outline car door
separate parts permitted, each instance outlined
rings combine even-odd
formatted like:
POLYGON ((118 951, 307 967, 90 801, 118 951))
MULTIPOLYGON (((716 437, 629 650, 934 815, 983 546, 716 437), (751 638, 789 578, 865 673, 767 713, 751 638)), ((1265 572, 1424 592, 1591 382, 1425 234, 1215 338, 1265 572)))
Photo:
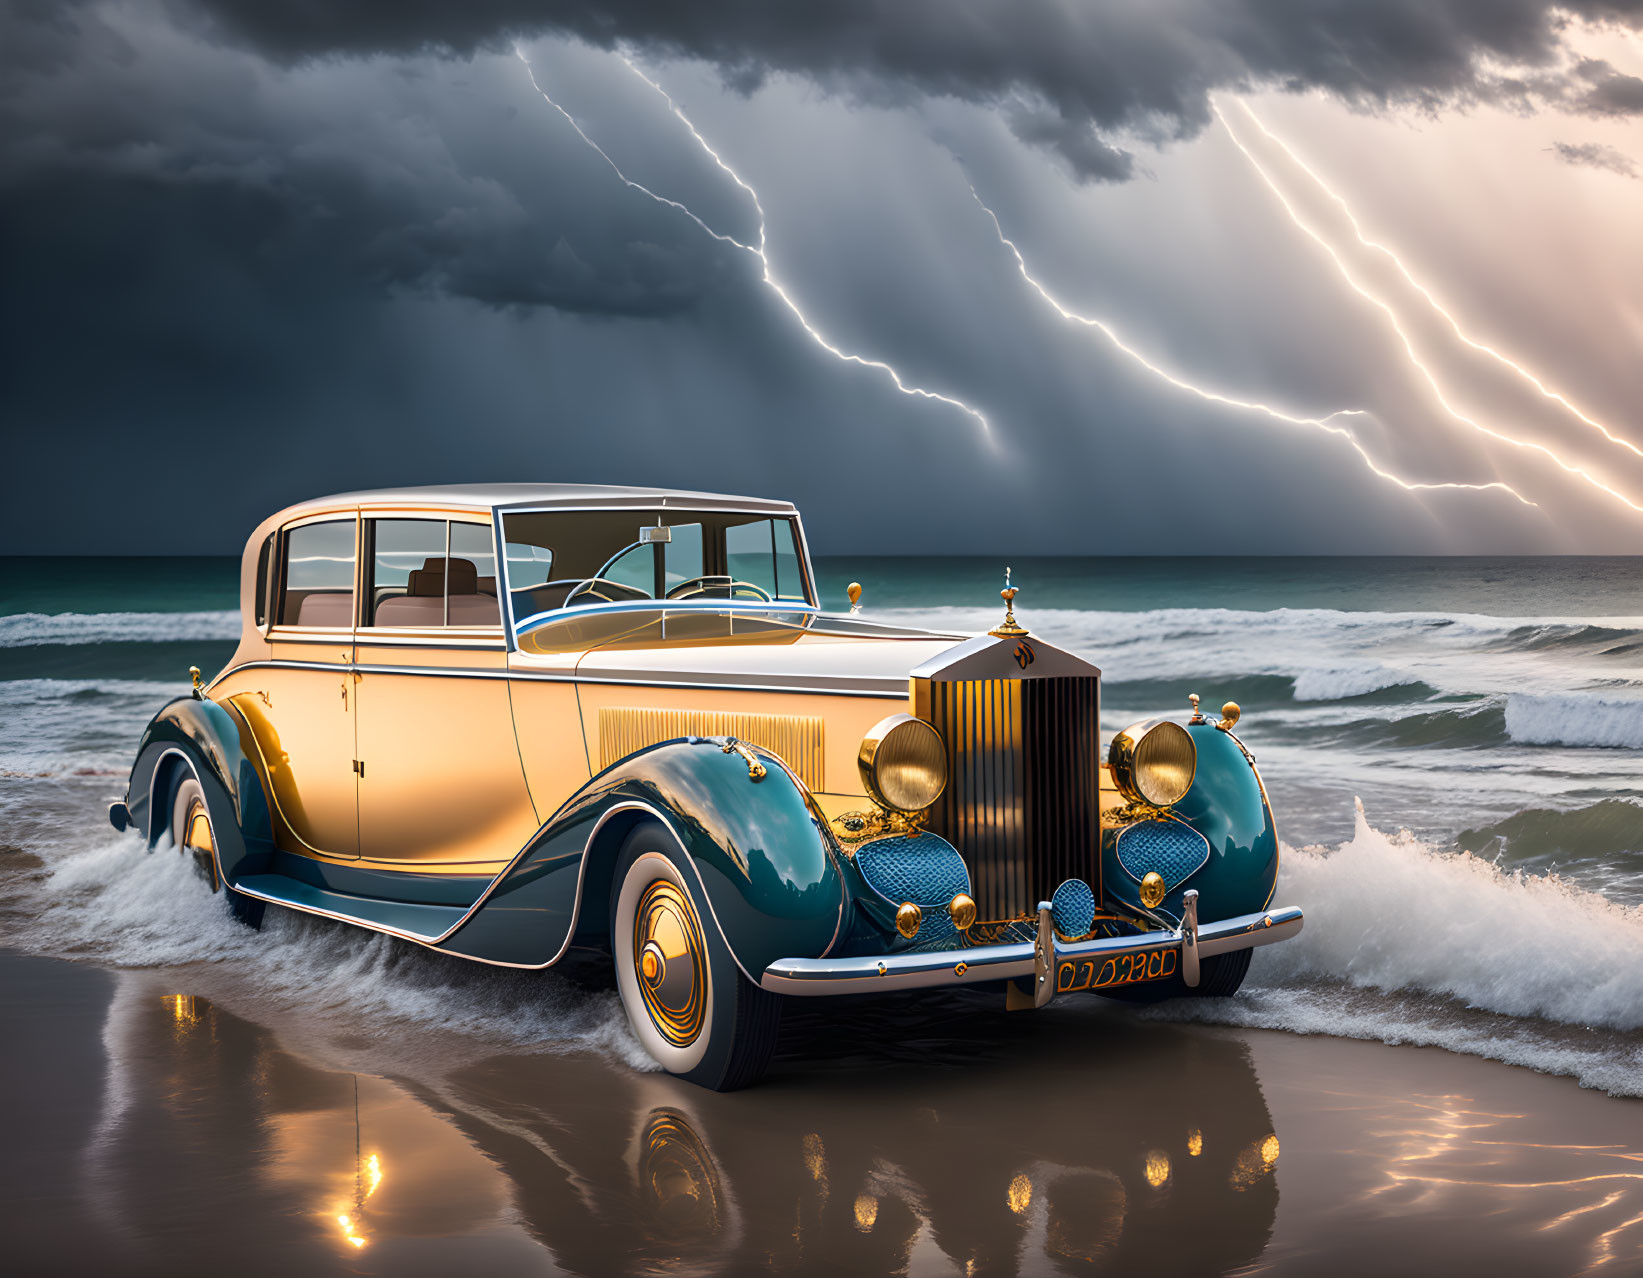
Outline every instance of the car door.
POLYGON ((353 672, 357 515, 351 514, 314 517, 282 529, 279 540, 280 554, 272 625, 268 633, 271 661, 234 676, 228 698, 252 729, 269 780, 281 847, 293 852, 348 860, 358 856, 357 777, 355 769, 356 682, 353 672))
POLYGON ((383 516, 366 520, 361 624, 358 634, 359 701, 357 715, 361 860, 414 873, 495 874, 528 840, 538 825, 514 736, 494 548, 488 518, 454 515, 383 516))

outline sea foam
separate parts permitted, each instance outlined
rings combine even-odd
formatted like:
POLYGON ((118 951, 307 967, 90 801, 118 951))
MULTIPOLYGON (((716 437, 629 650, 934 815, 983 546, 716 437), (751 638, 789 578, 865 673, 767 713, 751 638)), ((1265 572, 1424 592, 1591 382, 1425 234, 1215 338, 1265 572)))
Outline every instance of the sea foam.
POLYGON ((44 871, 9 874, 6 889, 30 917, 9 943, 39 952, 130 968, 164 968, 207 963, 224 968, 216 980, 229 982, 250 1008, 261 1002, 335 1030, 409 1031, 492 1050, 556 1051, 589 1049, 603 1051, 638 1069, 656 1068, 633 1037, 614 991, 581 989, 558 972, 517 971, 469 963, 395 938, 270 906, 260 932, 232 919, 222 895, 213 894, 190 862, 165 839, 151 852, 135 834, 117 835, 105 828, 76 853, 58 856, 44 871))
POLYGON ((47 614, 31 612, 0 616, 0 648, 48 645, 71 645, 95 643, 158 642, 199 640, 220 641, 237 639, 242 631, 239 612, 227 611, 73 613, 47 614))

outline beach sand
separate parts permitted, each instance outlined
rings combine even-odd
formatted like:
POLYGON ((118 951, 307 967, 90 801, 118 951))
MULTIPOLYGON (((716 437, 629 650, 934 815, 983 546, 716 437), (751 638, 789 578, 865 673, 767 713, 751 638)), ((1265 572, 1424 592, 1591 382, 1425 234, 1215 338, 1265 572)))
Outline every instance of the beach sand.
POLYGON ((218 964, 122 971, 0 951, 0 1225, 7 1273, 526 1273, 1177 1274, 1622 1274, 1643 1272, 1643 1105, 1515 1067, 1433 1049, 1153 1021, 1099 999, 1063 999, 1042 1013, 1005 1013, 988 991, 794 1006, 776 1067, 758 1088, 717 1096, 589 1050, 504 1055, 447 1050, 438 1034, 407 1026, 405 1041, 257 1001, 218 964))

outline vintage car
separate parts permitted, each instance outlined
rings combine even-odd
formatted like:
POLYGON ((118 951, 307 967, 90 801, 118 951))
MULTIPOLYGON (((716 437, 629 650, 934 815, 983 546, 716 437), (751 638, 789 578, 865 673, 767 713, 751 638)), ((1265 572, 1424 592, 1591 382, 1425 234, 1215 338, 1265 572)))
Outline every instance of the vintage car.
POLYGON ((246 546, 241 569, 242 640, 224 670, 154 716, 111 822, 191 854, 239 918, 257 924, 267 903, 339 919, 485 964, 547 969, 575 946, 607 949, 634 1034, 663 1068, 713 1089, 736 1089, 760 1076, 774 1049, 783 997, 997 983, 1011 1007, 1032 1008, 1081 990, 1134 999, 1233 994, 1255 948, 1297 934, 1301 911, 1272 906, 1279 850, 1270 804, 1229 702, 1221 716, 1145 722, 1118 732, 1100 761, 1100 670, 1020 627, 1007 581, 1002 624, 975 638, 938 634, 822 612, 798 512, 785 502, 640 488, 481 485, 355 493, 305 502, 263 521, 246 546))

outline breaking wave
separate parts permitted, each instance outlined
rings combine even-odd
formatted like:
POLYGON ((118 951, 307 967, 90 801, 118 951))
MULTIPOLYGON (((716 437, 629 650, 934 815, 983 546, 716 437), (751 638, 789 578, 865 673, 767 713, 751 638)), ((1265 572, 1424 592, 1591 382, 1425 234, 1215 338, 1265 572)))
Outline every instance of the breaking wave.
POLYGON ((1437 852, 1405 834, 1389 836, 1371 827, 1358 803, 1353 837, 1335 850, 1284 848, 1278 899, 1303 906, 1307 921, 1299 939, 1257 951, 1245 993, 1230 1001, 1205 1000, 1159 1009, 1157 1015, 1449 1048, 1576 1077, 1584 1084, 1623 1095, 1643 1095, 1643 908, 1628 908, 1552 876, 1535 876, 1462 852, 1437 852))
POLYGON ((1505 709, 1505 728, 1512 740, 1527 744, 1643 749, 1643 700, 1588 694, 1541 695, 1515 694, 1508 697, 1505 709))
POLYGON ((0 617, 0 648, 117 642, 138 643, 238 639, 242 628, 238 611, 223 611, 78 613, 21 613, 0 617))

